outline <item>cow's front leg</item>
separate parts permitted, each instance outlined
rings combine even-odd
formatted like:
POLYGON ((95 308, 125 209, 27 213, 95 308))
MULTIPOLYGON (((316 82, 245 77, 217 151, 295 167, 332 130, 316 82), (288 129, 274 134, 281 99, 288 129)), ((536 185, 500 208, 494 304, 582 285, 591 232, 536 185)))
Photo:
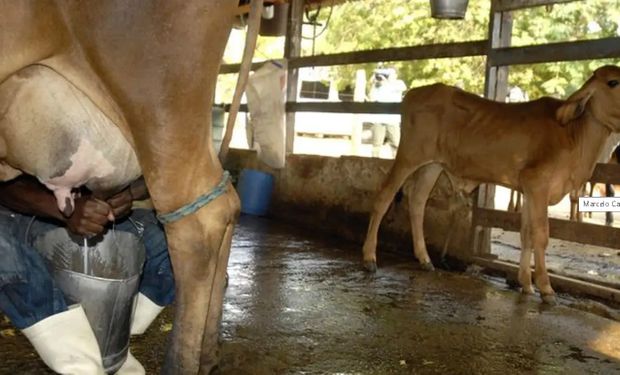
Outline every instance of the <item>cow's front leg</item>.
MULTIPOLYGON (((525 209, 527 212, 527 218, 523 221, 522 225, 529 227, 527 234, 532 248, 534 252, 535 268, 534 282, 540 292, 544 302, 551 303, 555 303, 555 293, 551 286, 545 263, 545 252, 548 244, 549 232, 548 209, 548 198, 545 191, 535 190, 531 190, 527 196, 525 203, 525 209)), ((521 267, 524 267, 522 262, 521 267)))
POLYGON ((174 271, 176 286, 176 306, 174 326, 172 334, 171 346, 168 350, 163 374, 209 374, 217 365, 219 358, 219 341, 218 336, 222 310, 222 305, 225 288, 225 277, 234 226, 240 207, 238 196, 229 183, 227 192, 192 215, 166 226, 166 230, 170 245, 170 253, 174 271))
POLYGON ((542 210, 539 206, 537 212, 532 221, 532 239, 534 251, 535 265, 535 270, 534 281, 541 294, 543 301, 550 304, 555 304, 555 293, 551 286, 545 263, 545 254, 548 243, 549 233, 549 227, 547 213, 547 206, 545 205, 542 210))

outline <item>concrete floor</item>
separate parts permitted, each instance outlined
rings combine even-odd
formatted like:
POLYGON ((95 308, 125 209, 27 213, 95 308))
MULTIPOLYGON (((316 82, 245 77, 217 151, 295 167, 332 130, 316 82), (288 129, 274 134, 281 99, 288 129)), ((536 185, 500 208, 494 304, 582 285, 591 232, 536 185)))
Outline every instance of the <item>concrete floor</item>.
MULTIPOLYGON (((221 369, 224 374, 606 374, 620 374, 620 323, 567 307, 561 300, 560 305, 552 307, 542 305, 537 297, 524 297, 495 280, 472 275, 440 271, 429 273, 419 270, 412 256, 379 253, 379 271, 374 277, 361 271, 360 249, 356 246, 266 219, 242 216, 235 235, 229 266, 230 284, 227 291, 222 328, 222 354, 221 369)), ((46 374, 44 367, 23 337, 11 329, 8 322, 0 320, 0 374, 46 374)), ((134 339, 131 350, 152 375, 158 372, 173 311, 169 307, 144 336, 134 339)))

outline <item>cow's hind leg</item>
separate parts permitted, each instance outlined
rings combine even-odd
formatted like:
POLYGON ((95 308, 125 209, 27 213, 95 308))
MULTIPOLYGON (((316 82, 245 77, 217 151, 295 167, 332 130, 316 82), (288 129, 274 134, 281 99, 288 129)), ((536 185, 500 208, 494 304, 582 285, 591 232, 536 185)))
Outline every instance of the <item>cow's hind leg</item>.
POLYGON ((583 221, 583 213, 578 210, 578 198, 585 194, 586 188, 585 184, 576 190, 571 190, 569 194, 570 202, 570 215, 569 220, 581 222, 583 221))
POLYGON ((513 189, 511 189, 509 195, 509 202, 507 207, 507 211, 510 212, 516 212, 515 207, 515 190, 513 189))
POLYGON ((521 210, 521 194, 518 190, 512 189, 510 190, 510 194, 509 203, 507 209, 508 212, 520 212, 521 210))
POLYGON ((411 180, 406 184, 408 196, 409 210, 414 248, 414 254, 424 269, 430 271, 435 270, 427 251, 423 230, 423 226, 426 203, 431 192, 443 168, 438 164, 429 164, 422 167, 415 172, 411 180))
POLYGON ((226 225, 220 244, 216 266, 213 271, 214 275, 211 290, 212 294, 209 303, 202 348, 201 365, 201 369, 200 374, 209 374, 218 365, 219 359, 219 331, 222 313, 223 299, 228 281, 226 272, 234 228, 234 223, 229 221, 226 225), (220 280, 224 280, 223 284, 220 280))
POLYGON ((520 191, 516 190, 517 198, 517 203, 515 203, 515 212, 521 212, 522 206, 523 205, 521 201, 523 197, 523 195, 520 191))
POLYGON ((170 252, 176 284, 176 310, 170 348, 162 374, 209 374, 217 365, 219 358, 219 325, 221 317, 223 296, 225 291, 225 276, 234 225, 239 211, 239 198, 230 183, 227 192, 192 215, 166 225, 166 230, 170 247, 175 250, 170 252))
POLYGON ((398 190, 403 184, 407 177, 424 163, 411 163, 404 159, 399 159, 398 155, 380 191, 375 200, 370 219, 366 237, 363 247, 363 257, 364 267, 371 272, 376 272, 376 250, 378 229, 383 218, 394 196, 398 190))

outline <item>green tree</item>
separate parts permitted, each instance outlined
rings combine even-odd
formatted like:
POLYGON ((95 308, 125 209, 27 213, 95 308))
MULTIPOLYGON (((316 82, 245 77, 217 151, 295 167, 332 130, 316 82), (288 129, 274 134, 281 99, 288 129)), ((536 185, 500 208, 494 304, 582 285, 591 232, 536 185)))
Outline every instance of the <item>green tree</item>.
MULTIPOLYGON (((312 41, 313 27, 305 24, 303 34, 302 55, 311 55, 314 46, 315 54, 323 54, 474 40, 487 39, 490 8, 490 0, 470 0, 465 20, 437 20, 430 17, 429 0, 354 0, 332 7, 324 7, 318 14, 317 33, 325 29, 316 39, 312 41)), ((556 5, 552 7, 537 7, 514 12, 512 46, 518 46, 609 37, 620 35, 620 0, 588 0, 556 5)), ((619 64, 619 59, 565 62, 529 65, 510 66, 509 83, 525 90, 531 99, 546 95, 564 97, 572 92, 584 82, 595 68, 604 64, 619 64)), ((397 69, 399 76, 410 88, 439 81, 459 86, 469 91, 482 94, 484 85, 485 57, 468 57, 470 58, 422 60, 384 63, 397 69)), ((330 68, 331 79, 336 82, 339 89, 354 85, 356 69, 364 69, 368 78, 379 64, 337 66, 330 68)), ((255 61, 283 57, 284 38, 267 38, 259 38, 255 61)), ((220 76, 218 85, 219 99, 229 103, 237 75, 220 76)), ((225 58, 227 63, 237 62, 244 39, 238 36, 232 39, 225 58)))
MULTIPOLYGON (((316 50, 321 53, 333 53, 431 44, 486 39, 490 1, 471 1, 464 21, 437 20, 430 17, 430 8, 428 0, 361 0, 348 2, 336 7, 328 21, 329 10, 324 10, 319 18, 321 23, 329 22, 326 32, 316 40, 316 50)), ((397 69, 400 78, 409 86, 416 86, 438 81, 459 85, 466 89, 476 92, 482 92, 485 67, 483 58, 470 58, 466 59, 440 59, 385 63, 397 69)), ((332 76, 340 89, 352 83, 357 69, 365 69, 368 77, 378 64, 365 64, 353 66, 340 66, 332 68, 332 76)), ((303 46, 306 54, 310 43, 306 42, 303 46)))
MULTIPOLYGON (((516 12, 514 16, 513 36, 512 43, 516 46, 580 40, 618 36, 620 29, 620 0, 597 0, 595 1, 581 1, 560 5, 555 5, 551 9, 544 7, 533 8, 516 12)), ((547 95, 559 97, 564 97, 579 88, 596 67, 606 64, 618 64, 618 59, 607 59, 603 60, 563 62, 556 63, 516 66, 510 68, 510 83, 525 88, 531 98, 547 95)))
MULTIPOLYGON (((490 0, 471 0, 465 20, 459 21, 434 19, 430 17, 430 8, 428 0, 359 0, 347 2, 334 8, 330 15, 329 9, 323 9, 318 18, 321 24, 327 24, 327 30, 314 41, 316 53, 332 53, 483 39, 487 39, 490 0)), ((601 38, 618 35, 620 20, 620 0, 590 0, 556 5, 550 8, 540 7, 514 12, 513 45, 528 45, 564 41, 601 38)), ((565 96, 585 81, 594 68, 605 63, 617 63, 619 60, 591 61, 514 66, 510 68, 510 84, 520 86, 533 98, 544 95, 565 96)), ((484 84, 485 60, 481 57, 423 60, 387 63, 396 68, 401 79, 411 87, 439 81, 460 86, 469 91, 482 93, 484 84)), ((340 89, 353 84, 356 69, 365 69, 368 77, 377 64, 365 64, 353 66, 339 66, 331 68, 331 76, 340 89)), ((304 54, 310 54, 312 41, 305 40, 303 44, 304 54)), ((312 35, 311 30, 306 26, 303 34, 312 35)))

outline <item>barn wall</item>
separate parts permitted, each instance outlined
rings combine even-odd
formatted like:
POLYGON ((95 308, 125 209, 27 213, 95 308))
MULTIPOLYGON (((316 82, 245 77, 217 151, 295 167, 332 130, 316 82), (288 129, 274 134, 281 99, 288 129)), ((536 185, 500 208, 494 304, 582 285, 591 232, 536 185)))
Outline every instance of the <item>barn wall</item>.
MULTIPOLYGON (((287 167, 280 171, 273 170, 258 161, 254 151, 231 149, 226 166, 236 177, 242 168, 256 169, 272 173, 277 178, 270 208, 269 216, 278 219, 282 219, 323 233, 337 235, 353 241, 361 246, 365 236, 370 211, 376 192, 383 181, 391 165, 391 160, 357 157, 342 157, 338 158, 310 155, 288 155, 287 160, 287 167)), ((447 178, 441 176, 432 194, 426 208, 425 232, 430 250, 442 249, 446 233, 453 231, 448 254, 464 259, 469 252, 469 239, 471 220, 470 209, 463 200, 449 200, 451 190, 447 178), (452 206, 455 213, 455 222, 451 226, 448 202, 452 202, 452 206)), ((382 223, 379 239, 381 247, 412 253, 410 228, 407 199, 405 197, 398 202, 393 203, 382 223)))

